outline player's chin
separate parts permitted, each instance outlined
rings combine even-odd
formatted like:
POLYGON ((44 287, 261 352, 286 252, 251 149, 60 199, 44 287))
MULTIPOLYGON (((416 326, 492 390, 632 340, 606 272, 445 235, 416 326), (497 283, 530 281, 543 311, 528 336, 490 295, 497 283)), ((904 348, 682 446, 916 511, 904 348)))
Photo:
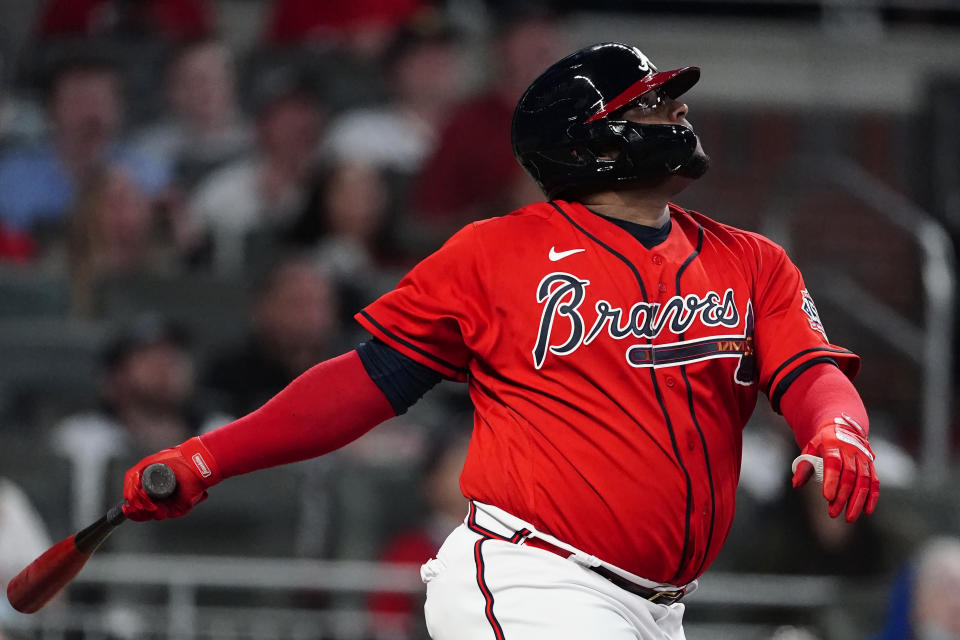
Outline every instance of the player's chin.
POLYGON ((698 146, 698 147, 691 158, 677 171, 677 175, 692 179, 697 179, 703 176, 708 170, 710 166, 710 157, 698 146))

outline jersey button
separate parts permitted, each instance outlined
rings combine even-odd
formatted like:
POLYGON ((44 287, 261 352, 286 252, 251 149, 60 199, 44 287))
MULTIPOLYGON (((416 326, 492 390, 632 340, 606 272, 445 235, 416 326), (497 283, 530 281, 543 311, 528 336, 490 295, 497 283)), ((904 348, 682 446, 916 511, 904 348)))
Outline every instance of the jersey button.
POLYGON ((695 437, 692 432, 687 432, 687 446, 689 451, 694 451, 696 447, 695 437))
POLYGON ((667 387, 671 388, 675 386, 675 379, 671 376, 667 376, 665 380, 665 383, 667 387))
POLYGON ((652 262, 656 265, 661 265, 663 262, 663 258, 659 255, 654 255, 652 258, 652 262))
POLYGON ((665 284, 661 282, 659 283, 658 284, 658 291, 662 293, 666 292, 667 289, 665 284))

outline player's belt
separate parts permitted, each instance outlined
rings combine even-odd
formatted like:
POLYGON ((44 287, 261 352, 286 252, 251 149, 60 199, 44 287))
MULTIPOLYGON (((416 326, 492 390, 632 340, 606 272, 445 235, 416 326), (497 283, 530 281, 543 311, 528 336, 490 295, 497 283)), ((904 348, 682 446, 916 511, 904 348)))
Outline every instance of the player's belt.
POLYGON ((499 508, 471 500, 465 524, 473 531, 485 537, 537 548, 547 551, 580 565, 596 573, 618 587, 652 602, 665 605, 671 605, 696 589, 696 581, 682 587, 670 587, 635 576, 635 580, 631 580, 608 567, 612 566, 544 533, 535 531, 533 526, 499 508), (637 581, 647 582, 650 586, 640 585, 637 581))
MULTIPOLYGON (((643 598, 649 601, 668 606, 680 600, 687 593, 685 588, 668 591, 660 591, 643 587, 632 583, 603 567, 586 567, 620 588, 643 598)), ((544 540, 536 538, 521 539, 518 543, 548 551, 567 559, 570 553, 544 540)))

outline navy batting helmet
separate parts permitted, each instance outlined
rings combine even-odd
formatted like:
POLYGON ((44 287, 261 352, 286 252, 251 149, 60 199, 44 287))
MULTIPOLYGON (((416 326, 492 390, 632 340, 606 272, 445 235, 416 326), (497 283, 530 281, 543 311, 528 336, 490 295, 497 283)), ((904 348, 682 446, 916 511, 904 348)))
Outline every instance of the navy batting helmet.
POLYGON ((572 189, 614 187, 618 184, 680 172, 694 157, 698 141, 692 130, 680 125, 634 123, 619 117, 642 96, 659 87, 669 97, 676 98, 691 88, 700 79, 699 67, 688 67, 660 72, 638 48, 619 43, 603 43, 584 48, 555 63, 531 84, 518 103, 513 116, 511 133, 514 155, 549 198, 561 197, 572 189))

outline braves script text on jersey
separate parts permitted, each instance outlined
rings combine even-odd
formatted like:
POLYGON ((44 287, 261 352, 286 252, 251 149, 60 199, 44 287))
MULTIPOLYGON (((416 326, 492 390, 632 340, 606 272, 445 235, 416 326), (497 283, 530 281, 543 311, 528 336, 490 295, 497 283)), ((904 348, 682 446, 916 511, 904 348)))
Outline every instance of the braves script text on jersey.
POLYGON ((671 205, 672 228, 666 240, 648 251, 626 231, 577 204, 559 201, 530 205, 510 215, 471 224, 413 270, 397 287, 356 316, 363 326, 395 349, 451 378, 467 382, 476 411, 473 437, 460 485, 465 496, 501 508, 561 540, 632 573, 662 583, 683 585, 697 578, 715 558, 732 522, 741 455, 741 431, 755 405, 758 389, 768 394, 775 407, 790 381, 812 363, 833 359, 849 377, 855 374, 860 361, 852 352, 829 344, 799 272, 780 247, 761 237, 671 205))

